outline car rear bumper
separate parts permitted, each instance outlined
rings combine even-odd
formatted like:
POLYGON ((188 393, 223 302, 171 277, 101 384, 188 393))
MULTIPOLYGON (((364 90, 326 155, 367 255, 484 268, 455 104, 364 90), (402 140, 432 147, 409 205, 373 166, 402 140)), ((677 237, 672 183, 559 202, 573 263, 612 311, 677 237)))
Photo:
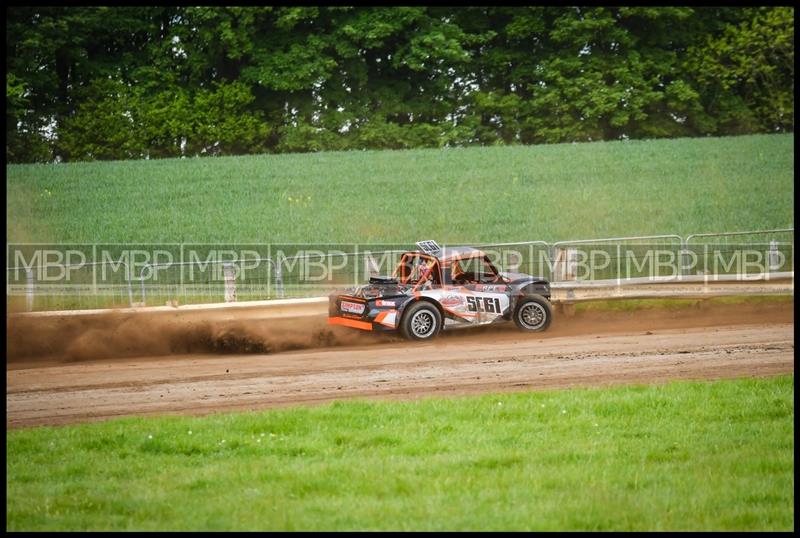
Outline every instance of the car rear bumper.
POLYGON ((364 330, 391 331, 397 329, 397 324, 399 320, 399 313, 396 308, 383 305, 376 307, 373 301, 369 301, 362 298, 345 295, 332 295, 330 298, 328 324, 333 325, 339 325, 364 330))

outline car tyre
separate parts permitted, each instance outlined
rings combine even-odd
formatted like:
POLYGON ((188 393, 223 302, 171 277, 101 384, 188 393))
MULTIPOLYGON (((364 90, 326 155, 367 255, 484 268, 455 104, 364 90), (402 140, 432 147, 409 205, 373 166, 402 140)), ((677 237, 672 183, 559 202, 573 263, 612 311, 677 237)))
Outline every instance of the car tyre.
POLYGON ((443 324, 441 314, 435 306, 425 301, 418 301, 407 307, 402 318, 400 326, 400 331, 403 337, 410 340, 429 340, 434 338, 440 331, 443 324))
POLYGON ((548 300, 541 296, 537 295, 529 295, 519 299, 515 309, 513 319, 518 328, 525 331, 534 332, 541 332, 547 330, 552 320, 552 308, 548 300))

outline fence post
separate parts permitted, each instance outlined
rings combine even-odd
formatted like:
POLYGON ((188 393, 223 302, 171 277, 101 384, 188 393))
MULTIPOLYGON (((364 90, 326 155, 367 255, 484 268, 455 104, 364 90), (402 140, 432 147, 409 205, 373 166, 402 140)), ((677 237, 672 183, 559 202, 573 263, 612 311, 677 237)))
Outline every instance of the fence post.
POLYGON ((769 259, 769 273, 776 271, 780 266, 778 255, 778 244, 776 240, 771 240, 770 243, 768 259, 769 259))
POLYGON ((280 260, 275 264, 276 291, 279 298, 284 298, 284 292, 281 265, 280 260))
POLYGON ((150 266, 146 262, 145 264, 140 272, 141 295, 141 306, 146 306, 146 295, 144 279, 144 271, 150 266))
POLYGON ((554 262, 557 269, 555 273, 556 278, 553 280, 560 281, 571 281, 576 280, 577 250, 573 248, 565 247, 567 248, 558 247, 556 250, 556 255, 554 262))
POLYGON ((224 298, 226 302, 236 302, 236 275, 235 266, 231 263, 223 263, 223 270, 225 286, 224 298))
POLYGON ((29 267, 26 271, 26 311, 30 313, 33 309, 34 295, 34 287, 33 272, 29 267))
POLYGON ((125 262, 126 272, 126 278, 128 287, 129 299, 129 306, 133 307, 134 304, 132 288, 132 278, 131 269, 129 265, 125 262))
POLYGON ((553 252, 553 270, 552 281, 562 281, 564 272, 563 265, 564 252, 561 248, 554 245, 553 252))
POLYGON ((556 267, 556 261, 557 247, 555 243, 549 245, 548 250, 549 250, 551 275, 551 281, 558 281, 558 277, 556 267))
POLYGON ((683 276, 685 272, 685 268, 687 255, 687 245, 685 239, 681 238, 679 262, 679 277, 683 276))

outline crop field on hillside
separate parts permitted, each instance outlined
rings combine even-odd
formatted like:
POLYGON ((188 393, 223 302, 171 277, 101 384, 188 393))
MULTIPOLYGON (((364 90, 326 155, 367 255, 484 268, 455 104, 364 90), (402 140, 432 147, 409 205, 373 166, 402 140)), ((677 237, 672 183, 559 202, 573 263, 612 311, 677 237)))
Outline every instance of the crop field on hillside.
POLYGON ((634 235, 749 230, 791 226, 793 221, 794 137, 790 134, 712 138, 428 150, 346 152, 46 165, 7 165, 7 241, 12 242, 330 242, 405 242, 433 238, 444 243, 537 240, 549 241, 634 235))
POLYGON ((323 406, 199 417, 134 418, 63 427, 10 430, 7 437, 7 530, 148 530, 230 530, 234 529, 289 530, 791 530, 793 526, 794 482, 793 375, 772 378, 522 393, 400 402, 338 402, 323 406))

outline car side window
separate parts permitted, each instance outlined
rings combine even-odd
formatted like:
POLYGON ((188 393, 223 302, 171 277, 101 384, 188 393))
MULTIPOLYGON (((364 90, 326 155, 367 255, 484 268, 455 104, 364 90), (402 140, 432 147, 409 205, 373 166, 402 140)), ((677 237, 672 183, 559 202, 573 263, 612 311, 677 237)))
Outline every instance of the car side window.
POLYGON ((450 267, 450 271, 452 282, 459 285, 469 284, 488 283, 495 282, 498 276, 491 262, 486 258, 480 258, 476 257, 467 259, 457 260, 453 261, 450 267))
POLYGON ((498 275, 494 267, 488 258, 489 257, 483 257, 483 269, 481 277, 481 282, 494 282, 498 279, 498 275))

